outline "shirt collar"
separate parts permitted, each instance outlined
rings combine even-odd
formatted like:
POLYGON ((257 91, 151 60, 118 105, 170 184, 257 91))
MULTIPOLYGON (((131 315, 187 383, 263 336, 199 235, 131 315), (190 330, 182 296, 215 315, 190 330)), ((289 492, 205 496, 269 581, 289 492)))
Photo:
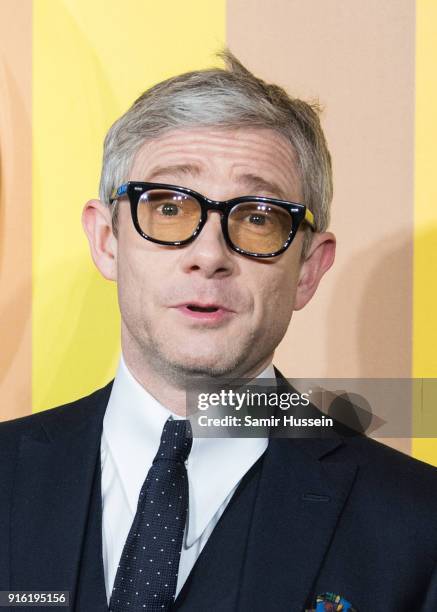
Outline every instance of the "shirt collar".
MULTIPOLYGON (((158 450, 162 431, 164 424, 169 417, 182 418, 161 405, 132 375, 121 356, 104 419, 103 426, 104 442, 111 453, 132 514, 135 514, 140 490, 149 469, 158 450)), ((192 448, 187 464, 189 484, 189 511, 186 535, 186 546, 191 546, 202 534, 227 497, 240 480, 267 448, 268 438, 194 438, 192 448)), ((274 367, 270 364, 257 378, 275 378, 274 367)))

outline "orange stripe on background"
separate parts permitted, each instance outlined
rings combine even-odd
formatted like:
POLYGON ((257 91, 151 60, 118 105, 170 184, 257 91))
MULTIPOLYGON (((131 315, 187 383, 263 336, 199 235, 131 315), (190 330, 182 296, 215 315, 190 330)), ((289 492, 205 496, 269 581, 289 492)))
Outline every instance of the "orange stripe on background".
MULTIPOLYGON (((268 3, 263 0, 228 0, 227 36, 230 47, 250 69, 263 78, 284 86, 290 94, 307 99, 318 99, 324 109, 321 117, 333 158, 334 180, 334 198, 332 210, 332 228, 338 239, 336 262, 321 283, 313 300, 300 312, 295 313, 288 332, 274 357, 277 365, 287 376, 331 378, 410 378, 412 362, 412 273, 414 214, 413 182, 414 178, 414 95, 415 3, 408 0, 384 3, 379 0, 329 0, 276 0, 268 3)), ((410 453, 410 439, 389 441, 410 453)))
POLYGON ((3 0, 0 5, 0 288, 0 421, 31 413, 31 181, 32 177, 31 158, 31 96, 32 4, 30 0, 18 2, 14 0, 3 0))

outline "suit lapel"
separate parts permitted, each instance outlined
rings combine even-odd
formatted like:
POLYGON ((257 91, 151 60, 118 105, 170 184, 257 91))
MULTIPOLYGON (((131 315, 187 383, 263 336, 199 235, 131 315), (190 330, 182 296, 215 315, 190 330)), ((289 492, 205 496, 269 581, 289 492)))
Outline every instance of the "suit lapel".
POLYGON ((301 612, 309 597, 353 482, 357 467, 353 464, 333 461, 336 448, 342 445, 340 439, 295 439, 291 440, 271 439, 265 456, 249 538, 238 609, 256 612, 271 609, 274 599, 274 609, 301 612), (329 453, 331 459, 323 461, 323 457, 329 453))
POLYGON ((68 590, 74 599, 83 539, 92 489, 94 473, 99 454, 103 418, 112 385, 108 386, 76 404, 38 415, 39 426, 22 437, 16 476, 16 484, 11 513, 11 588, 19 590, 68 590))

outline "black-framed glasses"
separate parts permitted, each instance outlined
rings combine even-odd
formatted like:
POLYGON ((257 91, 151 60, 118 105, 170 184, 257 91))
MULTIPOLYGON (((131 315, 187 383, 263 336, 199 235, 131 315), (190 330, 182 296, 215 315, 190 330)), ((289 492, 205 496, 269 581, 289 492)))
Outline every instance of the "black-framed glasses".
POLYGON ((168 184, 130 181, 113 190, 110 200, 111 205, 115 200, 127 195, 129 199, 132 218, 135 228, 143 238, 162 245, 179 246, 188 244, 198 236, 206 222, 210 210, 220 212, 222 229, 225 240, 229 247, 238 253, 252 257, 265 258, 277 256, 286 250, 292 242, 301 223, 306 221, 314 231, 314 215, 305 205, 274 198, 251 196, 238 197, 227 201, 216 201, 209 199, 197 192, 187 188, 168 184))

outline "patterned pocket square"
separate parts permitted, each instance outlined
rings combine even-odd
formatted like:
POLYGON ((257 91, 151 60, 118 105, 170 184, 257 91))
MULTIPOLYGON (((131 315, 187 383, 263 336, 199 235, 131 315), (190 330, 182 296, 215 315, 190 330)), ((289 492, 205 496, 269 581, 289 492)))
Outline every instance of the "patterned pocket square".
POLYGON ((350 603, 341 596, 333 593, 329 592, 317 596, 316 601, 316 605, 315 612, 358 612, 350 603))

